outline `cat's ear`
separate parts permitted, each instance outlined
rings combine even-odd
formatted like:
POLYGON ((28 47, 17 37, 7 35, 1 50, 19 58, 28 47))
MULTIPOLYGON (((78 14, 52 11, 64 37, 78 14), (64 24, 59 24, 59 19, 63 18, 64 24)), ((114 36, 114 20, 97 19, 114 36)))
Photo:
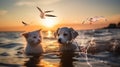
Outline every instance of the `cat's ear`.
POLYGON ((28 38, 29 33, 23 33, 22 35, 26 38, 28 38))
POLYGON ((39 32, 43 29, 39 29, 39 30, 36 31, 39 32))

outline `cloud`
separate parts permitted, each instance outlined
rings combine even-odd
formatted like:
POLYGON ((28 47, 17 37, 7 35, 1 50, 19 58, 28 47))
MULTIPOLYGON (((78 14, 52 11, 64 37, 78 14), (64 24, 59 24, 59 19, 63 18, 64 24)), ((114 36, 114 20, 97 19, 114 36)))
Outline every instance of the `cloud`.
POLYGON ((9 12, 6 10, 0 10, 0 16, 7 14, 9 12))
POLYGON ((60 1, 62 0, 40 0, 39 2, 44 5, 47 5, 59 2, 60 1))
POLYGON ((14 5, 21 6, 32 6, 36 3, 35 2, 29 1, 22 1, 18 2, 14 5))
POLYGON ((19 0, 19 1, 15 3, 15 5, 20 6, 31 6, 39 4, 40 5, 48 5, 59 2, 60 1, 62 0, 19 0))

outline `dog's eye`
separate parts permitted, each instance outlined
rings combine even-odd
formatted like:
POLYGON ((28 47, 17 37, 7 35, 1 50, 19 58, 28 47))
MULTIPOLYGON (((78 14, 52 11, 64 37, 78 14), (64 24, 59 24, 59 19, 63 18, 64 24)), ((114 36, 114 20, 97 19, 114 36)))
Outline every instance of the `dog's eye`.
POLYGON ((35 38, 36 38, 36 36, 32 37, 35 38))
POLYGON ((59 33, 58 36, 60 35, 59 33))
POLYGON ((62 34, 65 36, 67 36, 67 34, 62 34))

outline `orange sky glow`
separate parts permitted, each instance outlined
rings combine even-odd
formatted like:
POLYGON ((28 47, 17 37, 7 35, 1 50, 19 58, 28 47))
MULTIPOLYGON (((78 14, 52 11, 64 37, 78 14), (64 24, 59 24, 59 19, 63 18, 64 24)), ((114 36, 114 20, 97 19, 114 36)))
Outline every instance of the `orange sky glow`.
POLYGON ((119 9, 120 3, 119 5, 120 0, 0 0, 0 31, 24 31, 33 30, 41 28, 44 30, 54 30, 58 28, 59 27, 67 26, 68 27, 72 27, 78 30, 89 29, 95 29, 104 27, 110 24, 111 23, 116 23, 120 22, 120 7, 119 9), (86 18, 90 17, 94 17, 95 16, 103 16, 108 19, 108 21, 104 21, 96 22, 92 24, 87 23, 83 24, 82 23, 86 18), (41 19, 40 17, 40 13, 36 7, 37 6, 39 6, 43 11, 48 10, 54 10, 50 14, 56 15, 58 17, 51 18, 41 19), (23 21, 29 24, 28 26, 24 26, 21 22, 23 21))

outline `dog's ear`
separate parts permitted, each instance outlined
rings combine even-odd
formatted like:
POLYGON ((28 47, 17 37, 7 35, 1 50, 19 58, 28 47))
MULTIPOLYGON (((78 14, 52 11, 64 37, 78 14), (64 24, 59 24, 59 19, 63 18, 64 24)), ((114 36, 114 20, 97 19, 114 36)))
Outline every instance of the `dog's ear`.
POLYGON ((60 29, 59 27, 54 34, 55 38, 57 37, 58 33, 58 32, 60 29))
POLYGON ((22 35, 26 38, 28 38, 28 33, 23 33, 22 35))
POLYGON ((72 28, 70 28, 72 39, 74 39, 78 36, 78 32, 76 31, 72 28))

